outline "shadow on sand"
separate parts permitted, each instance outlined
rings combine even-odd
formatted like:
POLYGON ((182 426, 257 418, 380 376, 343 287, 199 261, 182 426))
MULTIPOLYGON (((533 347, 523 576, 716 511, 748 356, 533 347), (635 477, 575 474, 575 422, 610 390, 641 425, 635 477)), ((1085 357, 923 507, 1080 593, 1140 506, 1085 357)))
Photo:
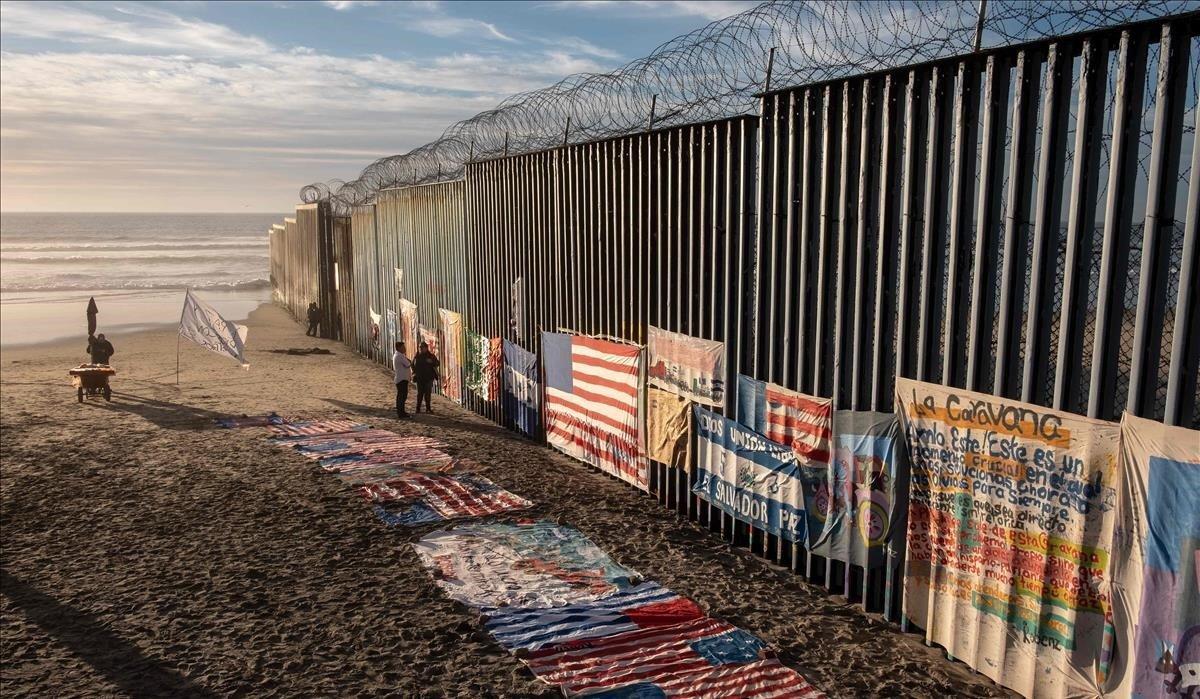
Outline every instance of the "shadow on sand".
MULTIPOLYGON (((410 414, 416 424, 427 424, 450 430, 491 436, 500 439, 524 441, 523 437, 496 424, 479 424, 454 417, 444 413, 414 413, 410 408, 410 414)), ((366 417, 395 419, 394 405, 385 406, 375 406, 358 404, 331 398, 323 398, 324 401, 343 410, 366 417)))
POLYGON ((133 644, 106 628, 100 619, 66 604, 0 569, 0 592, 45 632, 131 696, 211 697, 215 695, 158 661, 147 657, 133 644))
POLYGON ((122 392, 113 392, 113 401, 109 403, 88 400, 84 405, 120 412, 125 412, 138 415, 158 426, 166 429, 189 430, 205 427, 211 427, 216 419, 229 416, 224 413, 168 401, 153 399, 122 392))

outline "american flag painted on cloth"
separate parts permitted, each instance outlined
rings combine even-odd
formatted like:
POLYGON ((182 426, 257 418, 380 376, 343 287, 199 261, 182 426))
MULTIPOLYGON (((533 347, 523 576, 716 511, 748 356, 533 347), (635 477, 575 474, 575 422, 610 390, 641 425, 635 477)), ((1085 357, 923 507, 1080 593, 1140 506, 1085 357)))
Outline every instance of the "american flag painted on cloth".
MULTIPOLYGON (((529 508, 533 503, 504 489, 482 476, 468 475, 446 475, 413 473, 384 483, 363 486, 359 491, 366 500, 383 505, 381 509, 387 512, 389 503, 422 504, 443 519, 484 516, 529 508)), ((380 517, 388 520, 381 512, 380 517)))
POLYGON ((674 624, 702 617, 703 613, 695 603, 654 582, 644 582, 602 599, 568 606, 542 609, 502 608, 484 611, 486 628, 499 643, 510 651, 525 650, 530 651, 567 642, 613 635, 644 628, 674 624))
MULTIPOLYGON (((399 465, 391 462, 383 463, 369 462, 354 470, 343 472, 333 474, 348 486, 355 486, 381 482, 398 478, 415 471, 427 473, 454 474, 483 472, 487 467, 470 459, 454 458, 443 455, 437 459, 429 461, 421 461, 399 465)), ((347 458, 345 462, 365 461, 361 459, 347 458)))
POLYGON ((449 463, 452 457, 438 449, 431 447, 412 447, 403 449, 397 448, 381 453, 363 454, 355 453, 319 459, 318 463, 324 471, 340 474, 370 470, 383 466, 410 466, 425 465, 441 461, 449 463))
POLYGON ((310 436, 358 431, 368 429, 367 425, 348 419, 329 419, 327 420, 317 420, 293 422, 287 424, 273 425, 268 429, 272 434, 278 437, 310 436))
POLYGON ((529 652, 521 657, 537 677, 557 686, 568 696, 600 694, 611 697, 815 697, 822 696, 797 673, 769 657, 764 642, 747 632, 717 619, 702 617, 674 625, 641 629, 599 638, 574 641, 529 652))
POLYGON ((738 422, 762 434, 774 442, 788 446, 800 457, 812 462, 829 463, 831 448, 833 409, 832 400, 815 397, 786 389, 780 386, 739 375, 738 380, 738 422))
POLYGON ((366 455, 401 452, 416 448, 433 448, 447 446, 443 441, 423 436, 401 436, 385 430, 366 430, 366 431, 326 437, 313 438, 295 441, 290 444, 307 457, 314 459, 319 459, 356 454, 366 455))
POLYGON ((647 461, 644 452, 640 403, 641 348, 582 336, 542 332, 546 425, 547 440, 561 451, 631 483, 644 490, 648 490, 647 461))

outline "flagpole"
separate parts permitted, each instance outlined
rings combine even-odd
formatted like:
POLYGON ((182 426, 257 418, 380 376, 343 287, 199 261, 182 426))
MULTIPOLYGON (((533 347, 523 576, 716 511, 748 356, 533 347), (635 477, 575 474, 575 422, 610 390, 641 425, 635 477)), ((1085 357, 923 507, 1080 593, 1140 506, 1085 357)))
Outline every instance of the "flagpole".
POLYGON ((181 312, 179 328, 177 328, 177 372, 176 370, 177 387, 179 386, 180 378, 180 335, 179 331, 182 327, 183 318, 187 303, 187 298, 190 293, 190 289, 185 287, 185 298, 183 306, 181 308, 181 312))

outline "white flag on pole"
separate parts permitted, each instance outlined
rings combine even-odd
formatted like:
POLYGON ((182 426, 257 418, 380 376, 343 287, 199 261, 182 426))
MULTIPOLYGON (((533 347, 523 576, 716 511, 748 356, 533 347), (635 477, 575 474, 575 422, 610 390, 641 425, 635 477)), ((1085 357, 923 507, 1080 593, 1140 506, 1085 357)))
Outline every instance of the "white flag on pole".
POLYGON ((248 328, 226 320, 212 307, 195 296, 189 288, 186 294, 180 324, 179 335, 209 350, 237 360, 245 368, 250 368, 244 357, 244 344, 248 334, 248 328))

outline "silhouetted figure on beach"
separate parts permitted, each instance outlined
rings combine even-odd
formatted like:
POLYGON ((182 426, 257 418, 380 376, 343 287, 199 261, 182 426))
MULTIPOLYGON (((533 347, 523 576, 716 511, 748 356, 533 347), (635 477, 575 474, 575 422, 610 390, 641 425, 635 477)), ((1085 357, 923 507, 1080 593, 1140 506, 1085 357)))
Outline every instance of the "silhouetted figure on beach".
POLYGON ((320 313, 319 308, 315 301, 311 302, 307 310, 308 325, 308 329, 306 333, 309 336, 317 337, 320 317, 320 313))
POLYGON ((404 342, 396 342, 393 358, 394 374, 394 381, 396 385, 396 409, 398 418, 403 419, 410 417, 406 410, 406 404, 409 386, 412 375, 412 361, 407 356, 404 342))
POLYGON ((433 383, 439 378, 438 369, 440 363, 437 357, 430 351, 427 342, 420 342, 419 350, 412 362, 412 369, 413 377, 417 384, 416 413, 420 413, 420 407, 423 399, 425 404, 427 414, 432 412, 430 404, 433 383))
POLYGON ((92 364, 108 364, 111 357, 115 352, 113 345, 106 339, 104 334, 102 333, 97 336, 89 336, 87 350, 92 364))

